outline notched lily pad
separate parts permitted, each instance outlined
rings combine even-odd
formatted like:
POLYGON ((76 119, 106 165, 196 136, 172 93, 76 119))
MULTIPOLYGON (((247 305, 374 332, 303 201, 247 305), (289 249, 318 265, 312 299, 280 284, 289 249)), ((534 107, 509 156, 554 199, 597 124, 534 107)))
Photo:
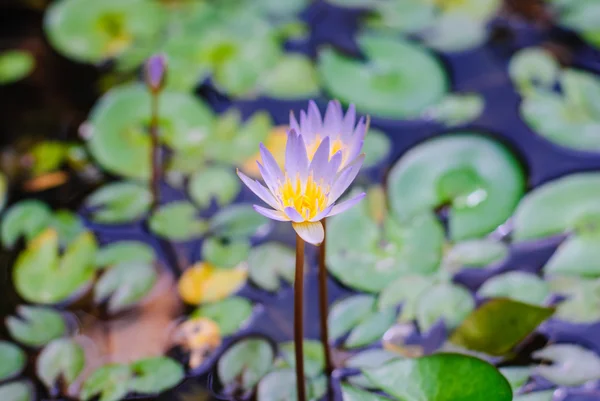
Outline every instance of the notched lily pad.
POLYGON ((460 286, 450 283, 439 283, 429 288, 421 293, 416 300, 415 313, 417 322, 421 331, 426 332, 441 318, 444 322, 446 327, 451 330, 459 326, 475 307, 475 302, 470 292, 466 289, 460 286))
POLYGON ((227 393, 234 393, 238 391, 246 391, 252 389, 259 381, 263 377, 267 374, 272 367, 275 355, 272 345, 264 339, 256 338, 249 338, 240 340, 228 349, 219 360, 217 366, 217 371, 219 379, 223 385, 227 393))
POLYGON ((26 355, 20 348, 13 344, 5 341, 0 341, 0 359, 2 362, 0 365, 0 382, 14 377, 19 375, 25 367, 26 361, 26 355))
POLYGON ((207 168, 197 172, 190 178, 189 189, 190 196, 195 203, 201 208, 207 208, 213 199, 221 207, 225 206, 233 201, 241 189, 240 181, 232 170, 224 167, 218 167, 216 166, 207 168))
POLYGON ((554 293, 562 295, 566 297, 557 307, 556 317, 562 320, 574 323, 592 323, 600 320, 600 280, 581 279, 570 277, 555 277, 550 281, 550 285, 554 293))
MULTIPOLYGON (((263 401, 277 400, 280 401, 297 401, 297 388, 295 370, 286 368, 284 369, 277 369, 270 372, 259 382, 257 390, 257 401, 263 401)), ((321 376, 314 378, 307 378, 305 382, 306 395, 308 400, 319 400, 325 395, 327 386, 325 376, 321 376)))
POLYGON ((105 271, 96 284, 94 290, 94 300, 97 304, 108 299, 108 308, 110 312, 115 313, 134 305, 147 296, 152 289, 158 278, 158 274, 153 265, 142 262, 131 262, 117 264, 105 271))
POLYGON ((184 378, 185 373, 183 367, 173 359, 165 357, 152 357, 133 362, 130 367, 134 376, 131 378, 129 386, 131 391, 142 394, 157 394, 174 387, 181 382, 184 378))
POLYGON ((271 221, 265 217, 255 212, 251 205, 247 204, 236 204, 220 210, 210 220, 210 232, 222 237, 235 238, 241 237, 246 238, 257 236, 262 236, 266 235, 272 226, 271 221))
POLYGON ((246 260, 251 250, 251 245, 249 241, 244 239, 235 239, 231 240, 227 238, 208 237, 202 244, 202 255, 205 261, 217 266, 228 268, 234 267, 246 260))
POLYGON ((86 205, 92 209, 92 218, 99 223, 111 224, 128 223, 142 218, 149 211, 152 199, 151 193, 147 187, 137 183, 125 181, 107 184, 96 191, 89 196, 86 201, 86 205))
POLYGON ((197 216, 198 212, 191 203, 183 201, 169 203, 159 208, 149 219, 149 226, 152 232, 167 239, 178 241, 185 241, 200 237, 207 229, 207 224, 197 216))
POLYGON ((47 388, 51 389, 55 387, 61 378, 69 386, 77 379, 84 369, 85 363, 85 354, 83 348, 73 340, 69 338, 64 338, 55 340, 48 344, 43 350, 37 359, 36 370, 37 375, 47 388))
POLYGON ((480 297, 491 298, 498 298, 505 297, 517 301, 534 305, 543 305, 550 294, 550 289, 547 283, 542 279, 533 274, 517 271, 511 271, 488 279, 480 288, 477 293, 480 297))
POLYGON ((12 337, 21 343, 28 346, 37 347, 43 346, 67 333, 67 326, 64 318, 60 312, 50 308, 21 305, 17 307, 17 316, 8 316, 5 321, 7 329, 12 337))
POLYGON ((475 94, 450 94, 442 98, 440 102, 433 106, 428 108, 424 113, 424 117, 431 119, 448 127, 453 127, 469 123, 478 118, 482 113, 485 106, 484 99, 481 95, 475 94))
POLYGON ((52 211, 45 203, 35 200, 27 200, 17 203, 8 209, 2 219, 2 242, 5 247, 12 248, 21 237, 25 237, 28 242, 42 232, 49 225, 52 218, 52 211))
POLYGON ((289 284, 293 284, 295 271, 295 251, 291 248, 282 244, 274 242, 271 242, 252 248, 248 257, 249 275, 251 281, 259 287, 270 292, 275 292, 279 290, 283 281, 289 284))
POLYGON ((135 262, 151 264, 156 260, 156 253, 152 247, 142 242, 136 241, 119 241, 102 247, 98 252, 96 256, 96 267, 101 268, 110 267, 115 265, 135 262))
POLYGON ((33 401, 35 398, 35 393, 33 385, 27 380, 23 380, 0 385, 0 398, 4 401, 33 401))
POLYGON ((443 267, 451 272, 455 272, 461 268, 466 267, 471 268, 484 267, 502 261, 508 256, 509 250, 507 245, 502 242, 486 238, 483 239, 469 240, 454 244, 444 257, 443 267))
POLYGON ((79 395, 83 401, 87 401, 98 395, 102 401, 119 401, 125 397, 129 390, 129 385, 130 381, 133 376, 133 372, 130 366, 118 364, 109 364, 96 369, 85 381, 79 395))
MULTIPOLYGON (((303 343, 304 359, 304 372, 307 378, 314 378, 323 373, 325 367, 324 352, 322 344, 318 341, 304 339, 303 343)), ((288 367, 295 369, 295 348, 293 342, 287 342, 280 345, 280 352, 288 367)))
POLYGON ((208 304, 201 306, 192 313, 190 319, 201 318, 206 318, 215 322, 219 326, 221 336, 228 336, 233 334, 245 326, 253 312, 253 307, 252 302, 244 298, 234 296, 217 302, 208 304))
POLYGON ((551 344, 541 350, 535 352, 532 357, 553 363, 549 365, 538 365, 533 371, 548 380, 559 385, 568 386, 577 386, 585 383, 589 381, 600 379, 600 359, 596 353, 592 351, 575 344, 551 344))

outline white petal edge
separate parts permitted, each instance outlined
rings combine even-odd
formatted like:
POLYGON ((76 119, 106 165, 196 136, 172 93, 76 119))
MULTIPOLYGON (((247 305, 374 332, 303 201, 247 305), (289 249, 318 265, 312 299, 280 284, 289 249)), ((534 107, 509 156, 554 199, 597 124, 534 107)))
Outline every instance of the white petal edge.
POLYGON ((320 222, 312 222, 292 223, 293 228, 301 239, 310 244, 319 246, 323 242, 324 238, 324 231, 322 223, 320 222))
POLYGON ((279 221, 290 221, 290 219, 282 212, 278 210, 274 210, 262 207, 258 205, 253 205, 254 210, 260 214, 268 218, 279 221))

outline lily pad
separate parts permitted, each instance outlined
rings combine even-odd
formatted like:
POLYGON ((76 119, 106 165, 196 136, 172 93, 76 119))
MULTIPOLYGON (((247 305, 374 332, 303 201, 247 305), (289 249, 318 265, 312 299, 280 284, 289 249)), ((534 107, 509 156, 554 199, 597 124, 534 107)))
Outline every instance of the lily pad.
POLYGON ((263 73, 262 77, 259 84, 261 91, 267 96, 278 99, 301 99, 313 97, 319 94, 319 83, 317 70, 309 58, 300 54, 286 54, 272 69, 263 73))
POLYGON ((600 49, 600 31, 597 25, 594 21, 597 21, 600 14, 600 7, 597 2, 590 0, 584 0, 580 1, 552 1, 551 3, 557 7, 558 17, 558 22, 565 27, 573 30, 577 32, 587 41, 593 46, 600 49))
POLYGON ((50 308, 21 305, 17 307, 17 316, 10 316, 5 319, 6 326, 11 336, 22 344, 33 347, 41 347, 58 338, 66 334, 67 328, 65 320, 59 312, 50 308))
POLYGON ((63 255, 59 256, 58 236, 55 230, 49 229, 41 234, 28 244, 27 248, 20 254, 15 264, 13 275, 16 290, 27 301, 43 304, 52 304, 64 301, 79 293, 92 282, 95 272, 95 254, 97 250, 96 240, 90 232, 82 234, 73 242, 67 248, 63 255))
POLYGON ((444 238, 443 228, 433 215, 428 213, 417 216, 404 223, 400 223, 393 213, 380 224, 369 208, 368 202, 363 202, 341 215, 332 217, 328 223, 327 262, 329 272, 342 283, 350 287, 361 291, 375 293, 379 292, 395 279, 405 274, 427 274, 437 271, 441 257, 444 238), (354 235, 360 231, 360 236, 354 235))
POLYGON ((45 203, 35 200, 26 200, 16 204, 7 210, 2 220, 2 242, 5 247, 12 248, 21 237, 25 237, 26 241, 30 241, 48 227, 52 219, 52 211, 45 203))
POLYGON ((560 67, 558 63, 554 58, 551 53, 541 48, 534 47, 524 49, 516 53, 511 59, 509 65, 509 74, 512 80, 523 95, 527 95, 537 87, 546 88, 551 88, 555 83, 558 78, 560 67))
POLYGON ((0 360, 3 362, 0 365, 0 382, 14 377, 19 375, 25 367, 26 361, 26 355, 20 348, 13 344, 5 341, 0 341, 0 360))
POLYGON ((58 170, 66 159, 69 146, 67 143, 56 141, 42 141, 33 146, 30 152, 33 159, 32 173, 35 175, 40 175, 58 170))
POLYGON ((448 90, 448 80, 442 64, 428 51, 418 45, 395 36, 375 33, 364 33, 357 38, 359 47, 365 56, 366 62, 350 58, 330 48, 321 51, 319 55, 319 71, 326 90, 334 97, 345 103, 353 103, 361 112, 388 118, 416 118, 428 107, 438 103, 448 90))
POLYGON ((77 343, 71 339, 67 338, 54 340, 46 346, 38 357, 36 368, 37 375, 47 388, 51 389, 55 387, 59 379, 62 379, 67 385, 71 385, 79 376, 83 371, 85 364, 85 354, 83 348, 77 343))
POLYGON ((445 269, 454 272, 463 267, 484 267, 504 260, 508 255, 509 251, 508 247, 505 243, 495 240, 485 238, 460 242, 454 245, 444 257, 443 265, 445 269))
POLYGON ((100 268, 110 267, 116 265, 136 262, 150 264, 154 262, 156 258, 155 250, 150 246, 142 242, 136 241, 120 241, 102 247, 96 254, 96 266, 100 268))
POLYGON ((183 201, 179 201, 170 203, 161 207, 150 217, 149 226, 152 232, 164 238, 176 241, 185 241, 194 239, 199 237, 206 232, 207 226, 206 222, 197 217, 198 213, 196 209, 191 203, 183 201))
POLYGON ((0 85, 6 85, 20 80, 31 74, 35 67, 35 59, 29 52, 21 50, 10 50, 6 51, 0 52, 0 85))
MULTIPOLYGON (((318 341, 304 339, 303 343, 304 361, 304 375, 309 378, 314 378, 323 373, 325 366, 325 358, 322 344, 318 341)), ((294 342, 287 342, 280 345, 280 351, 288 366, 295 369, 295 351, 294 342)))
POLYGON ((380 340, 386 331, 394 324, 396 316, 395 308, 388 308, 376 312, 367 318, 360 322, 360 324, 353 328, 345 342, 345 346, 348 348, 357 348, 372 344, 373 343, 380 340))
POLYGON ((189 189, 190 196, 195 203, 201 208, 209 207, 213 198, 219 206, 222 207, 232 202, 239 192, 241 188, 240 181, 231 169, 216 166, 207 168, 196 173, 190 178, 189 189))
POLYGON ((557 275, 570 276, 577 276, 587 278, 596 278, 600 277, 600 251, 598 246, 600 243, 600 233, 583 233, 581 234, 572 236, 564 241, 558 248, 544 267, 545 274, 549 276, 557 275))
POLYGON ((134 45, 155 41, 165 21, 165 13, 160 4, 150 0, 136 0, 124 2, 117 0, 111 0, 99 2, 87 0, 62 0, 52 4, 45 13, 44 28, 50 42, 58 51, 74 60, 91 63, 97 63, 120 55, 132 49, 134 45))
POLYGON ((273 364, 275 354, 272 345, 265 340, 258 338, 250 338, 241 340, 229 348, 218 361, 217 368, 218 377, 225 388, 240 388, 244 390, 252 389, 259 381, 263 377, 268 373, 273 364))
MULTIPOLYGON (((140 84, 115 87, 102 97, 92 110, 88 122, 91 136, 88 142, 89 150, 103 168, 112 173, 129 178, 148 179, 151 174, 151 159, 150 136, 148 130, 151 108, 151 96, 147 89, 140 84)), ((204 145, 213 127, 213 115, 209 108, 198 99, 190 94, 166 91, 161 93, 159 101, 159 134, 162 142, 175 150, 204 145)))
POLYGON ((362 152, 365 153, 365 158, 362 167, 367 168, 375 166, 379 164, 387 158, 391 152, 392 146, 390 139, 382 132, 376 129, 371 128, 365 138, 362 152))
MULTIPOLYGON (((483 44, 487 40, 488 34, 486 21, 478 20, 459 12, 447 12, 438 17, 435 23, 430 29, 423 31, 420 35, 422 41, 432 48, 438 50, 448 52, 458 52, 474 48, 483 44)), ((497 5, 501 2, 496 1, 497 5)))
POLYGON ((449 232, 452 239, 458 241, 479 238, 493 231, 511 216, 525 190, 525 180, 523 171, 517 159, 507 148, 492 140, 472 133, 458 133, 427 141, 411 149, 393 166, 388 178, 390 208, 400 219, 404 220, 447 204, 449 205, 449 232))
POLYGON ((67 210, 58 210, 53 214, 52 219, 49 224, 49 227, 54 229, 58 232, 60 245, 65 246, 69 244, 86 231, 86 228, 81 218, 76 214, 67 210))
POLYGON ((259 287, 267 291, 275 292, 280 289, 282 280, 290 285, 294 282, 295 266, 295 251, 291 248, 279 243, 273 242, 269 242, 251 249, 247 262, 249 267, 249 276, 251 281, 259 287))
POLYGON ((271 227, 271 222, 265 217, 255 212, 252 206, 248 204, 235 204, 220 210, 210 219, 210 231, 218 236, 230 238, 249 238, 249 237, 266 235, 271 227))
POLYGON ((129 383, 133 376, 133 372, 130 366, 118 364, 108 364, 97 369, 86 379, 83 385, 79 396, 83 401, 87 401, 98 395, 100 396, 100 401, 118 401, 123 399, 129 390, 129 383))
POLYGON ((134 375, 129 382, 130 390, 142 394, 157 394, 174 387, 181 382, 184 378, 185 373, 183 367, 173 359, 165 357, 153 357, 136 361, 131 364, 131 369, 134 375))
POLYGON ((560 277, 552 279, 550 283, 554 293, 555 292, 567 298, 558 305, 555 317, 562 320, 574 323, 593 323, 600 320, 600 280, 594 279, 595 280, 560 277))
POLYGON ((247 279, 248 273, 247 267, 243 264, 233 268, 219 268, 207 263, 198 263, 184 272, 179 281, 178 288, 180 295, 185 302, 189 304, 196 305, 203 303, 209 303, 223 300, 236 292, 245 285, 247 279))
POLYGON ((469 314, 475 307, 475 302, 469 291, 462 287, 449 283, 440 283, 432 287, 425 292, 421 293, 416 302, 416 319, 420 329, 424 332, 429 330, 439 319, 443 319, 447 328, 453 329, 460 325, 469 314))
POLYGON ((337 302, 332 306, 328 318, 329 335, 332 339, 336 339, 349 332, 350 330, 372 314, 375 309, 375 297, 368 295, 355 295, 337 302))
POLYGON ((233 334, 243 327, 251 316, 253 311, 253 306, 251 302, 244 298, 234 296, 211 304, 207 304, 200 307, 191 314, 190 318, 207 318, 213 321, 218 325, 222 336, 228 336, 233 334))
POLYGON ((148 213, 152 200, 152 196, 148 188, 137 183, 124 181, 108 184, 97 190, 88 197, 85 204, 92 209, 92 218, 99 223, 111 224, 128 223, 139 219, 148 213))
POLYGON ((12 382, 4 385, 0 385, 0 399, 7 401, 33 401, 35 397, 34 396, 34 389, 29 381, 24 380, 22 381, 12 382))
POLYGON ((214 265, 227 268, 234 267, 247 259, 251 249, 251 245, 249 241, 244 239, 238 239, 230 240, 226 238, 221 238, 209 237, 202 243, 202 253, 204 260, 214 265))
POLYGON ((416 315, 416 308, 419 297, 432 287, 435 283, 435 279, 432 277, 416 275, 408 275, 400 277, 389 284, 380 294, 377 306, 381 309, 392 307, 402 304, 401 320, 408 321, 415 319, 416 315))
POLYGON ((483 352, 492 355, 505 355, 537 328, 541 323, 553 315, 555 308, 545 308, 508 299, 494 299, 487 302, 469 315, 451 336, 450 341, 455 344, 474 351, 483 352))
MULTIPOLYGON (((374 368, 379 367, 395 359, 402 358, 398 354, 382 349, 374 348, 376 349, 367 349, 351 357, 345 361, 345 367, 352 368, 374 368)), ((371 382, 362 374, 354 375, 347 378, 348 382, 355 386, 368 389, 372 388, 371 382)))
POLYGON ((476 94, 449 94, 443 98, 435 105, 429 108, 425 112, 425 116, 438 122, 448 127, 452 127, 466 124, 478 118, 482 113, 485 106, 483 96, 476 94))
POLYGON ((354 387, 347 384, 342 384, 342 393, 343 401, 390 401, 390 399, 377 394, 354 387))
MULTIPOLYGON (((270 372, 259 382, 257 390, 257 401, 270 401, 274 400, 281 401, 297 401, 297 388, 295 371, 292 369, 278 369, 270 372)), ((323 375, 313 379, 307 378, 305 384, 307 400, 314 401, 322 399, 326 392, 326 380, 323 375)))
POLYGON ((495 367, 482 360, 465 355, 441 353, 420 358, 393 361, 381 367, 372 369, 365 369, 364 373, 373 383, 378 388, 398 399, 409 401, 437 401, 459 399, 465 401, 479 401, 484 393, 487 401, 512 401, 512 393, 509 383, 495 367))
POLYGON ((108 307, 110 312, 115 313, 132 306, 137 303, 149 294, 157 280, 158 275, 153 265, 142 262, 130 262, 128 263, 120 263, 106 270, 95 285, 94 294, 94 301, 97 303, 102 302, 109 298, 108 307))
POLYGON ((533 371, 548 380, 559 385, 570 386, 577 386, 585 383, 589 381, 600 379, 600 357, 594 352, 574 344, 551 344, 541 350, 535 352, 532 357, 553 363, 549 365, 539 365, 533 371))
POLYGON ((480 288, 477 293, 480 297, 489 298, 498 298, 505 297, 517 301, 533 305, 543 305, 550 294, 550 289, 548 285, 544 280, 533 274, 517 271, 511 271, 488 279, 480 288))
POLYGON ((499 370, 508 381, 509 382, 514 394, 527 382, 530 377, 532 373, 532 368, 528 367, 515 366, 513 367, 509 367, 499 368, 499 370))

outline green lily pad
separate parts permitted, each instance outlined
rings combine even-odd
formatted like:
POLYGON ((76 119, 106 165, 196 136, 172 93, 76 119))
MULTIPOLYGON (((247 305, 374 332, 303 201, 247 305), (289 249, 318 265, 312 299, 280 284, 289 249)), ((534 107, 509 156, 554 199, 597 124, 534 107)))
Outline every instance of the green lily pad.
POLYGON ((238 239, 230 240, 226 238, 221 238, 209 237, 202 243, 202 254, 204 260, 216 266, 223 267, 223 268, 234 267, 247 259, 251 249, 251 245, 249 241, 244 239, 238 239))
POLYGON ((556 1, 550 2, 557 7, 558 17, 558 22, 562 25, 579 33, 582 38, 598 49, 600 46, 600 31, 596 23, 600 14, 600 8, 597 2, 590 0, 582 0, 580 1, 556 1))
POLYGON ((6 326, 11 336, 22 344, 33 347, 40 347, 46 345, 51 341, 65 335, 67 331, 67 326, 64 318, 59 312, 53 309, 42 307, 20 305, 17 308, 17 316, 10 316, 5 319, 6 326))
POLYGON ((460 133, 433 139, 419 145, 406 152, 391 170, 388 179, 390 208, 402 221, 449 203, 449 225, 450 237, 457 241, 482 237, 494 230, 511 216, 524 191, 525 185, 524 173, 518 161, 509 150, 500 144, 484 137, 469 133, 460 133))
POLYGON ((371 315, 375 309, 375 297, 368 295, 355 295, 337 302, 332 306, 328 318, 329 335, 333 339, 338 338, 347 333, 354 327, 371 315))
POLYGON ((550 294, 550 289, 547 283, 536 275, 519 271, 511 271, 488 279, 480 288, 477 293, 480 297, 489 298, 501 298, 505 297, 513 300, 532 305, 537 305, 542 306, 550 294))
POLYGON ((374 393, 360 389, 354 387, 347 384, 342 384, 342 393, 343 401, 390 401, 390 399, 374 393))
POLYGON ((0 85, 6 85, 20 80, 30 75, 35 68, 35 59, 29 52, 21 50, 10 50, 6 51, 0 52, 0 85))
POLYGON ((452 127, 460 125, 466 124, 478 118, 483 112, 485 105, 483 97, 477 94, 450 94, 442 98, 440 102, 426 110, 425 115, 430 118, 448 127, 452 127))
POLYGON ((394 36, 372 33, 361 34, 357 39, 360 48, 366 57, 366 62, 350 58, 332 49, 326 49, 320 52, 318 68, 325 88, 334 97, 345 103, 354 103, 361 112, 380 117, 395 118, 418 118, 426 108, 439 102, 448 90, 448 80, 442 64, 425 49, 416 44, 394 36))
POLYGON ((574 344, 552 344, 532 354, 534 358, 540 359, 552 363, 538 366, 533 369, 535 373, 556 384, 566 386, 576 386, 581 385, 589 381, 600 379, 600 359, 595 352, 574 344))
MULTIPOLYGON (((367 349, 351 357, 345 361, 345 367, 352 368, 372 368, 379 367, 393 360, 401 358, 399 355, 383 349, 379 349, 367 349)), ((363 374, 359 374, 348 377, 347 381, 353 385, 359 387, 369 389, 373 387, 371 383, 363 374)))
MULTIPOLYGON (((291 369, 277 369, 267 374, 260 382, 257 389, 257 401, 297 401, 297 390, 295 370, 291 369)), ((307 400, 311 401, 316 401, 322 399, 326 392, 326 380, 323 375, 313 379, 307 378, 305 384, 307 400)))
POLYGON ((210 220, 210 232, 222 237, 231 238, 246 238, 265 235, 270 230, 271 222, 267 218, 255 212, 252 206, 248 204, 236 204, 219 210, 210 220))
POLYGON ((86 231, 86 228, 81 218, 76 214, 67 210, 58 210, 53 214, 52 219, 49 224, 49 227, 54 229, 58 232, 60 244, 61 246, 65 246, 69 244, 86 231))
POLYGON ((137 183, 124 181, 108 184, 97 190, 88 197, 86 201, 87 206, 94 209, 92 213, 92 218, 99 223, 111 224, 128 223, 142 218, 149 211, 152 200, 152 196, 148 188, 137 183))
MULTIPOLYGON (((150 136, 148 130, 151 108, 151 95, 142 84, 131 84, 113 88, 100 99, 91 112, 88 123, 91 134, 88 144, 89 150, 103 168, 112 173, 130 178, 147 179, 151 176, 151 159, 150 136)), ((210 135, 214 122, 212 113, 208 107, 198 99, 190 94, 165 91, 159 97, 159 133, 161 142, 176 150, 202 145, 210 135)))
POLYGON ((484 238, 482 239, 468 240, 455 244, 444 257, 443 267, 450 272, 455 272, 464 267, 484 267, 503 260, 508 256, 509 251, 508 247, 505 243, 492 239, 484 238))
POLYGON ((199 237, 206 232, 207 228, 206 222, 197 217, 198 213, 196 209, 191 203, 183 201, 178 201, 162 206, 150 217, 149 226, 152 232, 160 236, 171 240, 180 241, 187 241, 199 237))
POLYGON ((52 211, 45 203, 35 200, 25 200, 14 205, 7 210, 2 220, 2 242, 5 247, 12 248, 21 237, 25 237, 26 241, 31 240, 49 226, 52 216, 52 211))
POLYGON ((560 67, 558 63, 553 57, 551 53, 541 48, 534 47, 524 49, 516 53, 511 59, 509 65, 509 74, 512 80, 523 95, 530 93, 537 87, 550 89, 555 83, 558 78, 560 67))
POLYGON ((273 348, 266 340, 256 338, 242 339, 229 348, 218 361, 217 367, 217 371, 220 381, 226 388, 235 387, 245 390, 252 389, 259 381, 263 377, 268 373, 272 366, 275 356, 273 348))
MULTIPOLYGON (((325 358, 322 344, 319 341, 303 339, 304 365, 304 373, 307 378, 315 378, 323 373, 325 366, 325 358)), ((295 369, 295 351, 294 342, 287 342, 280 345, 280 352, 289 367, 295 369)))
POLYGON ((136 0, 124 2, 117 0, 110 0, 99 2, 87 0, 62 0, 52 4, 45 13, 44 28, 49 40, 53 47, 63 54, 75 60, 90 63, 97 63, 120 55, 132 49, 135 44, 152 42, 156 39, 165 21, 165 12, 159 3, 149 0, 136 0))
POLYGON ((245 326, 252 314, 253 310, 253 306, 251 302, 244 298, 234 296, 214 303, 201 306, 192 313, 190 318, 198 318, 200 317, 207 318, 215 322, 219 327, 221 336, 228 336, 233 334, 245 326))
POLYGON ((100 268, 110 267, 116 265, 136 262, 148 264, 152 264, 156 259, 156 253, 152 247, 142 242, 136 241, 120 241, 102 247, 96 254, 96 266, 100 268))
POLYGON ((71 339, 67 338, 59 339, 53 341, 45 347, 37 359, 36 370, 37 375, 47 388, 51 389, 55 387, 59 379, 62 379, 67 385, 71 385, 79 376, 83 371, 85 364, 85 354, 83 348, 77 343, 71 339))
POLYGON ((282 244, 274 242, 269 242, 256 247, 251 250, 247 260, 249 268, 249 276, 253 283, 262 289, 272 292, 276 292, 280 289, 282 280, 289 284, 294 283, 295 265, 295 250, 282 244))
POLYGON ((280 61, 270 70, 263 73, 259 84, 261 92, 270 97, 278 99, 303 99, 313 97, 319 94, 319 84, 317 71, 311 60, 306 56, 299 54, 289 54, 282 57, 280 61))
POLYGON ((555 317, 562 320, 574 323, 593 323, 600 320, 600 280, 596 279, 592 280, 586 279, 560 277, 552 280, 550 284, 555 292, 568 298, 558 305, 555 317))
POLYGON ((513 240, 522 241, 544 238, 573 231, 577 232, 597 232, 596 226, 600 223, 600 206, 596 203, 600 193, 600 173, 586 172, 568 175, 545 184, 535 189, 525 196, 517 208, 514 218, 513 240), (556 210, 561 210, 561 213, 556 213, 556 210))
POLYGON ((544 391, 538 391, 530 393, 515 396, 512 401, 553 401, 554 397, 555 390, 546 390, 544 391))
POLYGON ((547 276, 559 275, 570 276, 577 276, 587 278, 596 278, 600 277, 600 252, 599 248, 600 242, 600 235, 593 233, 583 233, 583 234, 572 236, 564 241, 558 248, 544 267, 544 271, 547 276))
MULTIPOLYGON (((426 28, 435 22, 436 9, 435 3, 431 1, 413 0, 404 0, 402 1, 379 2, 375 4, 375 14, 369 21, 372 26, 390 29, 404 33, 417 33, 426 28)), ((344 0, 335 0, 339 2, 344 0)))
POLYGON ((27 248, 19 255, 14 267, 13 278, 17 292, 27 301, 43 304, 52 304, 64 301, 79 293, 89 285, 94 278, 95 270, 95 257, 97 246, 95 239, 91 233, 87 232, 81 235, 69 245, 63 255, 59 256, 58 236, 55 230, 49 229, 41 234, 28 244, 27 248))
POLYGON ((67 143, 56 141, 43 141, 36 144, 31 150, 31 155, 33 158, 33 162, 32 173, 35 175, 39 175, 50 172, 55 171, 60 168, 60 167, 66 159, 69 146, 67 143))
POLYGON ((509 382, 514 394, 527 382, 530 377, 532 373, 532 368, 528 367, 522 367, 517 366, 513 367, 507 367, 499 368, 499 370, 508 381, 509 382))
POLYGON ((509 383, 495 367, 482 360, 465 355, 441 353, 420 358, 393 361, 381 367, 372 369, 365 369, 364 373, 373 383, 378 388, 398 399, 409 401, 437 401, 459 399, 465 401, 480 401, 483 393, 488 401, 512 401, 512 393, 509 383))
POLYGON ((362 151, 366 155, 362 166, 365 168, 375 166, 387 158, 391 152, 392 146, 390 139, 382 132, 376 129, 369 129, 368 135, 366 135, 362 151))
POLYGON ((429 213, 417 216, 402 224, 392 214, 379 223, 370 211, 368 202, 362 202, 342 215, 332 217, 328 222, 327 261, 329 272, 342 283, 354 289, 366 292, 376 293, 381 291, 394 279, 407 274, 427 274, 437 271, 442 254, 444 235, 442 226, 433 215, 429 213), (360 237, 354 234, 360 232, 360 237))
POLYGON ((400 277, 389 284, 381 293, 378 300, 378 307, 381 309, 392 307, 402 304, 401 321, 410 321, 416 319, 416 313, 417 301, 421 295, 431 288, 435 283, 435 279, 432 277, 416 275, 408 275, 400 277))
POLYGON ((157 280, 158 275, 153 265, 141 262, 131 262, 118 264, 106 270, 95 285, 94 294, 94 301, 98 303, 110 298, 108 302, 108 308, 110 312, 115 313, 132 306, 137 303, 149 294, 157 280))
POLYGON ((100 396, 100 401, 118 401, 123 399, 129 390, 129 385, 130 381, 133 377, 133 372, 130 366, 118 364, 109 364, 96 369, 85 381, 79 395, 83 401, 87 401, 98 395, 100 396))
POLYGON ((143 394, 157 394, 174 387, 181 382, 184 378, 185 373, 183 368, 179 363, 172 359, 167 357, 153 357, 136 361, 131 364, 131 369, 134 375, 131 379, 129 386, 132 391, 143 394))
POLYGON ((34 394, 34 389, 32 385, 29 381, 24 380, 22 381, 12 382, 0 386, 0 398, 4 401, 33 401, 35 397, 34 394))
POLYGON ((394 323, 396 319, 396 312, 394 308, 390 308, 378 311, 362 321, 358 325, 353 328, 345 342, 345 347, 350 348, 357 348, 372 344, 373 343, 380 340, 385 333, 394 323))
POLYGON ((475 307, 475 302, 469 291, 462 287, 449 283, 440 283, 432 287, 418 297, 416 303, 416 319, 420 329, 424 332, 428 331, 439 319, 443 319, 445 324, 449 329, 453 329, 460 325, 469 314, 475 307))
POLYGON ((555 309, 536 306, 508 299, 494 299, 487 302, 469 315, 451 336, 450 341, 454 344, 468 349, 493 355, 505 355, 537 328, 541 323, 553 315, 555 309))
POLYGON ((201 208, 209 207, 213 198, 219 206, 222 207, 230 203, 235 199, 241 188, 240 181, 232 170, 222 167, 215 166, 207 168, 196 173, 190 178, 189 189, 190 196, 195 203, 201 208))
POLYGON ((3 362, 0 365, 0 382, 17 376, 22 372, 25 367, 26 361, 26 355, 20 348, 13 344, 5 341, 0 341, 0 360, 3 362))

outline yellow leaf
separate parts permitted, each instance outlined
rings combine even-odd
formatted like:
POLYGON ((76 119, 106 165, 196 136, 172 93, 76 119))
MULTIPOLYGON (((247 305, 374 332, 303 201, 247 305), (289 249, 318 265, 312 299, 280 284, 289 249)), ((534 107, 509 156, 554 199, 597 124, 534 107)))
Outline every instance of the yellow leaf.
MULTIPOLYGON (((281 169, 283 169, 287 139, 287 132, 288 126, 276 126, 270 132, 264 144, 267 149, 271 152, 281 169)), ((258 152, 247 159, 240 167, 240 168, 244 173, 253 178, 261 178, 261 175, 257 165, 256 161, 261 161, 260 153, 258 152)))
POLYGON ((203 303, 219 301, 228 297, 240 289, 246 282, 248 274, 247 267, 244 263, 232 269, 217 268, 207 263, 201 262, 186 270, 180 279, 178 287, 180 296, 186 303, 195 305, 203 303))

